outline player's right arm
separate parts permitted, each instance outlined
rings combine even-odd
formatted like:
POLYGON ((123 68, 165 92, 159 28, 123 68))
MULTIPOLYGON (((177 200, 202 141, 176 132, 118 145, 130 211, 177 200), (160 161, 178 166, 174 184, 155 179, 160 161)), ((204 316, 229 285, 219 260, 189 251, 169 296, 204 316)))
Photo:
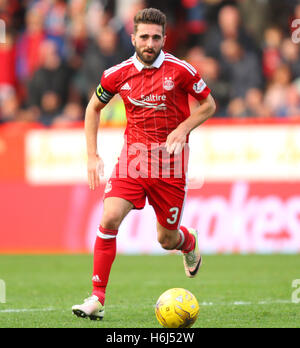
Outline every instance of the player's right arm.
POLYGON ((93 190, 100 185, 100 179, 99 175, 103 176, 104 172, 104 164, 98 153, 97 146, 97 138, 101 111, 110 101, 117 92, 115 79, 117 75, 110 73, 111 69, 104 72, 102 76, 101 81, 91 99, 86 109, 85 118, 85 132, 87 148, 88 162, 88 180, 90 189, 93 190))
POLYGON ((85 134, 86 140, 88 161, 87 165, 88 173, 88 181, 90 189, 93 190, 100 185, 100 179, 99 175, 103 175, 104 169, 103 162, 98 153, 97 144, 97 138, 99 126, 101 110, 107 105, 100 101, 95 92, 94 93, 86 109, 85 118, 85 134))

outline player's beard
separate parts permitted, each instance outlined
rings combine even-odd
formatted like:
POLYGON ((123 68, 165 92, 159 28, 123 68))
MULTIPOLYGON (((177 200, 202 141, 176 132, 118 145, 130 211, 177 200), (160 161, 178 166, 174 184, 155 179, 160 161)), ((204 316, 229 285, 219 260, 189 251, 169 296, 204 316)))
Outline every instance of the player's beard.
POLYGON ((162 47, 158 50, 156 51, 153 49, 142 49, 144 50, 139 49, 135 46, 136 53, 140 60, 146 65, 152 65, 155 61, 159 55, 161 51, 162 47), (147 51, 148 53, 152 53, 151 55, 147 55, 147 51))

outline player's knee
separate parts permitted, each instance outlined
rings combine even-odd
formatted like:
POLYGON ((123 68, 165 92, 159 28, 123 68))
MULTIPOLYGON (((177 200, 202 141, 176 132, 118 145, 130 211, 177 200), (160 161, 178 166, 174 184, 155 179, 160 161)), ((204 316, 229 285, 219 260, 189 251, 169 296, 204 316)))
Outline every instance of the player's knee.
POLYGON ((101 222, 101 226, 104 228, 108 229, 117 230, 119 227, 122 221, 122 217, 118 211, 114 210, 110 210, 108 211, 104 211, 101 222))

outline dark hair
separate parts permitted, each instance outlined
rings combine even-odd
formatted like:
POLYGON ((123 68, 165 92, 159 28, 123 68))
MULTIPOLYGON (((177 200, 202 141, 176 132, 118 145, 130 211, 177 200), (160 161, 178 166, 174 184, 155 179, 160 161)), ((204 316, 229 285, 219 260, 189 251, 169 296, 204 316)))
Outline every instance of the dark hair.
POLYGON ((145 24, 154 24, 161 25, 163 29, 163 34, 165 34, 167 20, 165 14, 159 10, 154 8, 147 8, 140 11, 135 15, 134 20, 134 31, 136 34, 137 30, 138 24, 142 23, 145 24))

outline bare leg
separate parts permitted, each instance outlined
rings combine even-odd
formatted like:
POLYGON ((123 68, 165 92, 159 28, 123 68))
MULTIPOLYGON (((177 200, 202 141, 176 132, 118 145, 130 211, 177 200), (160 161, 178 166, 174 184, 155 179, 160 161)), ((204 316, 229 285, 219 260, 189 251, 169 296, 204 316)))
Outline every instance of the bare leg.
POLYGON ((127 215, 134 207, 132 203, 124 199, 117 197, 109 197, 104 200, 104 209, 101 221, 101 226, 106 229, 108 229, 117 230, 123 220, 127 215))
POLYGON ((157 225, 158 241, 164 249, 169 250, 175 250, 180 241, 180 235, 178 230, 169 230, 164 227, 157 221, 157 225))

